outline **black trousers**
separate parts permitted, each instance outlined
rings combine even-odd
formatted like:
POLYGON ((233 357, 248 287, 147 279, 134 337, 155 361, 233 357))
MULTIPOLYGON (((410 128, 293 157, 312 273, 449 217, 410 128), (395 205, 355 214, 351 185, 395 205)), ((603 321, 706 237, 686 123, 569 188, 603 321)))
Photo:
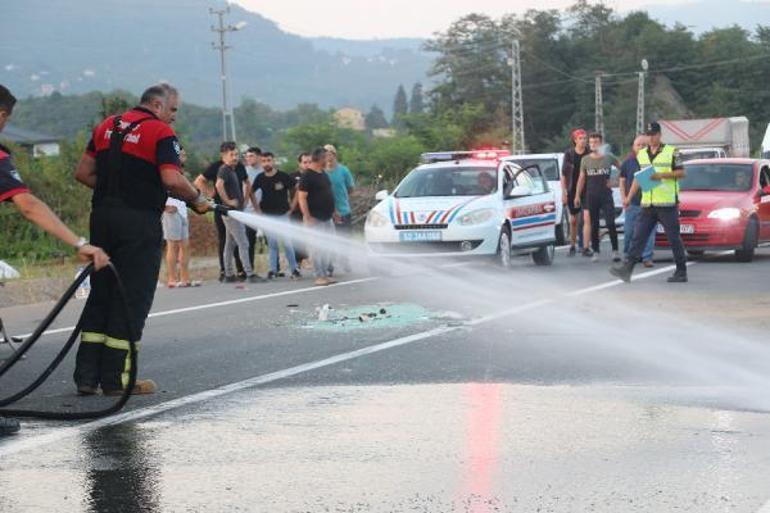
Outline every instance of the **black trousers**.
MULTIPOLYGON (((226 232, 223 220, 222 219, 222 214, 215 210, 214 217, 218 240, 218 251, 220 275, 224 275, 224 250, 226 239, 226 232)), ((236 267, 238 274, 243 274, 244 272, 242 263, 237 248, 234 251, 236 267)), ((250 255, 253 264, 253 245, 250 241, 250 255)))
POLYGON ((608 190, 608 194, 594 197, 588 196, 586 208, 589 212, 591 220, 591 241, 593 252, 600 252, 600 213, 603 213, 606 225, 610 235, 612 250, 617 252, 618 248, 618 238, 615 224, 614 201, 611 192, 608 190))
MULTIPOLYGON (((250 262, 252 269, 255 269, 255 252, 257 240, 257 231, 247 226, 246 227, 246 233, 247 239, 249 246, 248 251, 250 262)), ((238 253, 236 250, 236 256, 238 253)))
POLYGON ((640 214, 637 218, 634 234, 628 257, 630 262, 636 262, 641 258, 646 241, 656 228, 657 224, 661 224, 670 243, 678 273, 686 273, 686 253, 680 231, 679 212, 677 206, 667 207, 651 207, 642 207, 640 214))
POLYGON ((139 342, 153 302, 160 268, 162 232, 160 217, 160 212, 132 209, 115 203, 96 207, 90 216, 90 242, 105 250, 120 275, 127 294, 129 315, 127 317, 113 274, 107 269, 91 275, 91 292, 84 308, 81 341, 77 354, 74 378, 77 384, 95 387, 101 384, 103 390, 118 390, 127 385, 129 362, 128 340, 132 334, 139 342))

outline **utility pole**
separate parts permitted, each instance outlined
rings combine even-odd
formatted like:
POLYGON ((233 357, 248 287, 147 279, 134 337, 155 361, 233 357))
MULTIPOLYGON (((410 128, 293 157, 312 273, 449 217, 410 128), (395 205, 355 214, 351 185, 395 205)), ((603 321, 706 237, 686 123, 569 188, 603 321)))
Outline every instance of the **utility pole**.
POLYGON ((648 61, 644 58, 641 62, 642 71, 638 73, 638 77, 639 81, 638 86, 637 112, 636 125, 636 134, 642 134, 644 130, 645 116, 645 76, 648 69, 648 61))
POLYGON ((595 77, 595 131, 604 137, 604 124, 603 109, 602 86, 602 72, 597 70, 595 77))
POLYGON ((522 87, 522 80, 520 54, 520 45, 518 40, 513 40, 512 45, 512 53, 509 63, 512 69, 512 135, 511 150, 512 154, 521 154, 525 153, 524 119, 522 87))
POLYGON ((217 9, 209 8, 209 13, 218 16, 218 26, 211 25, 211 31, 219 33, 219 43, 212 43, 213 48, 220 51, 220 63, 222 90, 222 125, 223 141, 231 140, 236 142, 236 135, 234 115, 228 103, 227 71, 226 70, 226 50, 233 48, 225 43, 225 33, 240 30, 247 24, 244 22, 239 22, 234 25, 225 25, 224 20, 224 16, 230 12, 229 5, 222 9, 217 9), (229 124, 231 137, 228 137, 228 126, 229 124))

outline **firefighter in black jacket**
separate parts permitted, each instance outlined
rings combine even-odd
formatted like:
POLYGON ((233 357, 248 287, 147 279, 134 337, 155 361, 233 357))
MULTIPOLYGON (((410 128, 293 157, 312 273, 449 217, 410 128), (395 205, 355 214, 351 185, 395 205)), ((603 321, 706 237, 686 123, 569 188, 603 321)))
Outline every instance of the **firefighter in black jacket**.
MULTIPOLYGON (((197 213, 205 213, 211 208, 209 200, 190 184, 180 171, 179 143, 171 125, 175 120, 179 102, 179 93, 167 83, 149 87, 143 94, 138 106, 118 116, 111 116, 97 126, 75 173, 75 179, 94 190, 90 222, 91 240, 108 252, 125 285, 128 297, 129 315, 127 319, 112 275, 105 273, 94 274, 91 281, 91 292, 84 310, 82 330, 74 377, 79 395, 94 395, 100 385, 104 395, 120 395, 127 385, 130 367, 129 338, 133 335, 139 341, 153 301, 160 267, 162 234, 161 217, 168 194, 185 201, 197 213)), ((140 394, 153 393, 158 388, 152 380, 138 380, 131 393, 140 394)))

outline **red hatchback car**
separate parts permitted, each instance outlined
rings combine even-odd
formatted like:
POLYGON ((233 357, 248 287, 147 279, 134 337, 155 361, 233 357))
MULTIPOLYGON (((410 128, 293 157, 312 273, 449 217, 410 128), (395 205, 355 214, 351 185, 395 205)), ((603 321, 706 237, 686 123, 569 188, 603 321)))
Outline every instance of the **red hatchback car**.
MULTIPOLYGON (((717 251, 734 250, 736 261, 749 262, 753 259, 755 249, 760 242, 770 241, 770 161, 749 159, 729 158, 693 160, 685 163, 686 177, 680 181, 680 228, 685 247, 690 255, 700 255, 707 251, 717 251)), ((656 239, 656 247, 669 247, 669 243, 659 225, 656 239)))

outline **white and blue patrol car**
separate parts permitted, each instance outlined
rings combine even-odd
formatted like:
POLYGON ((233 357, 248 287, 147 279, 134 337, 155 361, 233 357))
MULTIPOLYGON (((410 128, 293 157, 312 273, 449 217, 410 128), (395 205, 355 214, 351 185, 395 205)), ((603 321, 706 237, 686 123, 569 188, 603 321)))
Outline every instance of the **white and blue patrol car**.
POLYGON ((499 150, 480 150, 471 152, 444 152, 423 154, 423 164, 410 172, 390 195, 386 190, 377 193, 378 204, 369 212, 365 226, 365 238, 370 251, 376 254, 403 257, 496 256, 501 265, 509 267, 513 255, 530 254, 537 265, 551 265, 554 256, 556 212, 554 197, 542 172, 536 167, 524 167, 500 159, 509 153, 499 150))

